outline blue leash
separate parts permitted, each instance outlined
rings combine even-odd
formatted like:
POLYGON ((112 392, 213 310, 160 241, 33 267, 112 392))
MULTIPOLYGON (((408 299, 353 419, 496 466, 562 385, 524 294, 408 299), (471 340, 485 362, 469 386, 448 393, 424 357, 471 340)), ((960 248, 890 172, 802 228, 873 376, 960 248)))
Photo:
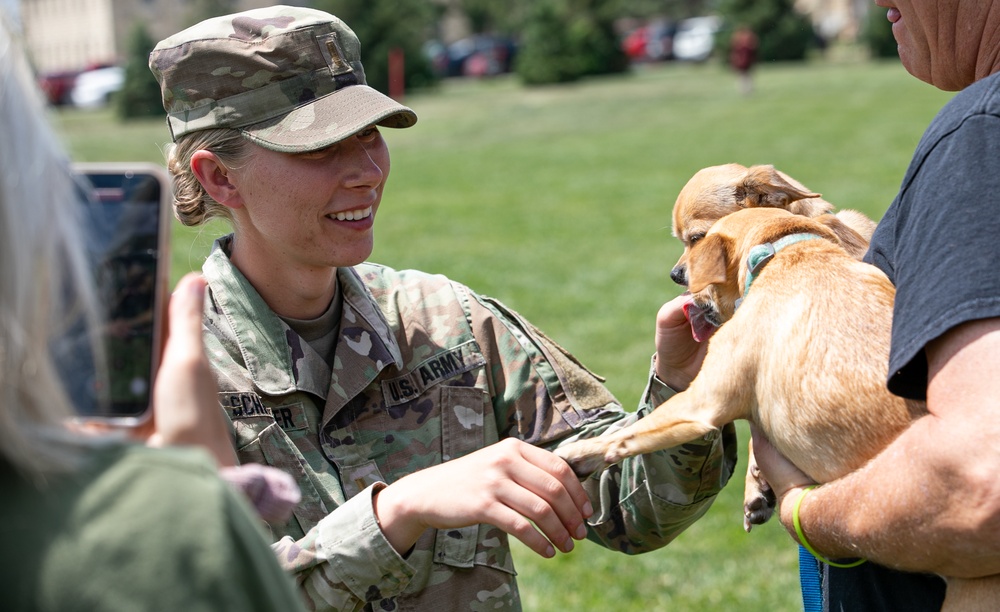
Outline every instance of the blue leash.
POLYGON ((800 544, 799 547, 799 566, 800 584, 804 608, 804 612, 822 612, 822 567, 820 562, 800 544))

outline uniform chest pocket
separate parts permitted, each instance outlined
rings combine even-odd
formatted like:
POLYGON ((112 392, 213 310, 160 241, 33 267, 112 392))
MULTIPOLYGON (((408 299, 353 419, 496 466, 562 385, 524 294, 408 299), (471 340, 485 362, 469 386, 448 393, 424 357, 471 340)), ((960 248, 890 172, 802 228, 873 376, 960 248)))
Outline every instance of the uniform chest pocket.
POLYGON ((474 387, 458 387, 442 386, 440 392, 442 443, 442 462, 447 461, 473 452, 483 447, 486 443, 485 415, 486 411, 485 404, 486 396, 481 389, 474 387))
POLYGON ((222 393, 219 400, 232 421, 238 460, 241 464, 256 463, 280 469, 294 478, 302 495, 300 503, 293 509, 294 516, 288 525, 270 524, 272 535, 277 539, 284 535, 294 535, 299 537, 327 514, 333 507, 313 481, 315 475, 306 469, 303 452, 290 436, 301 439, 309 430, 309 417, 302 402, 291 402, 275 406, 268 406, 254 393, 222 393), (290 529, 292 523, 297 523, 297 528, 290 529))
MULTIPOLYGON (((475 387, 456 387, 444 386, 439 389, 442 439, 441 449, 443 462, 459 458, 480 449, 497 440, 496 426, 484 391, 475 387)), ((438 530, 436 536, 433 556, 434 562, 461 568, 469 568, 475 565, 489 566, 513 574, 513 563, 510 557, 506 534, 491 525, 473 525, 460 529, 438 530)))

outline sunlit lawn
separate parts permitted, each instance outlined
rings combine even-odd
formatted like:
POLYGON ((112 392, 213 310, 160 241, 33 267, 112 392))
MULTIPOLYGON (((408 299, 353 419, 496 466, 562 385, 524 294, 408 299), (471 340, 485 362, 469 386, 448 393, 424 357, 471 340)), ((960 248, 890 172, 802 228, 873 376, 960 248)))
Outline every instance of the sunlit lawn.
MULTIPOLYGON (((634 407, 642 390, 652 348, 652 320, 659 305, 679 293, 666 276, 681 250, 670 234, 670 211, 677 192, 698 168, 728 162, 774 164, 840 207, 856 208, 878 218, 892 199, 921 132, 949 95, 913 79, 895 62, 822 61, 803 65, 765 65, 757 72, 755 95, 742 98, 734 76, 715 64, 646 66, 627 76, 593 80, 569 86, 523 89, 514 79, 446 83, 437 91, 407 98, 421 119, 413 129, 384 132, 393 155, 393 172, 378 216, 375 262, 443 273, 510 304, 600 373, 626 406, 634 407)), ((585 543, 573 553, 546 562, 517 545, 519 581, 528 610, 800 610, 795 549, 777 522, 745 535, 741 528, 742 473, 738 474, 706 517, 664 550, 631 558, 585 543)), ((107 112, 61 112, 56 115, 76 160, 161 160, 168 133, 162 120, 116 125, 107 112)), ((173 243, 173 278, 198 267, 221 225, 204 230, 176 227, 173 243)), ((747 430, 740 424, 742 447, 747 430)))

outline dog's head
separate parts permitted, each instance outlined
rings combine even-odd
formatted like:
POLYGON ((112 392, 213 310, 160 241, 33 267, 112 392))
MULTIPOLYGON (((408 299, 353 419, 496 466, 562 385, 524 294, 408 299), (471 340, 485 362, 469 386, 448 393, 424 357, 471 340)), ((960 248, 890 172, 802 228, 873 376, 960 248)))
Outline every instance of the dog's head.
POLYGON ((738 298, 742 297, 747 275, 747 261, 751 249, 757 245, 774 242, 783 237, 799 233, 811 233, 843 247, 845 242, 856 238, 857 233, 834 215, 824 215, 814 218, 803 217, 781 209, 758 208, 741 210, 719 219, 704 236, 691 247, 688 259, 689 288, 694 304, 707 321, 718 327, 734 315, 738 298))
POLYGON ((701 169, 691 178, 678 195, 673 210, 673 233, 684 245, 684 251, 670 275, 673 281, 683 286, 688 285, 687 261, 692 247, 705 236, 714 223, 724 216, 742 209, 762 207, 783 209, 795 214, 810 217, 815 217, 833 211, 832 205, 787 175, 777 170, 772 165, 759 165, 747 167, 737 164, 728 164, 701 169))

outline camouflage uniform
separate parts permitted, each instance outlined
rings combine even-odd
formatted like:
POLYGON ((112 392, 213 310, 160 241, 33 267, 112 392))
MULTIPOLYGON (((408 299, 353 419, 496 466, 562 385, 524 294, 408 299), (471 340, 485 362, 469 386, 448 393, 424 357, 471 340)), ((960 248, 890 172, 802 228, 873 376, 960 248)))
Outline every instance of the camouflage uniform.
MULTIPOLYGON (((294 573, 311 606, 317 609, 517 610, 521 608, 507 535, 491 525, 425 532, 412 551, 402 557, 389 545, 376 522, 371 501, 374 491, 412 472, 462 456, 509 436, 549 449, 629 423, 638 417, 626 413, 592 373, 513 311, 441 276, 366 264, 337 271, 343 308, 332 367, 273 313, 226 255, 228 237, 219 241, 203 268, 209 287, 205 324, 207 345, 220 387, 222 405, 232 420, 240 462, 257 462, 281 468, 296 477, 304 495, 290 522, 271 526, 280 563, 294 573)), ((596 511, 589 524, 589 538, 629 555, 662 547, 703 514, 730 476, 735 464, 735 438, 731 425, 722 431, 678 448, 633 459, 596 475, 584 482, 596 511)), ((645 413, 672 393, 652 376, 638 414, 645 413)))

